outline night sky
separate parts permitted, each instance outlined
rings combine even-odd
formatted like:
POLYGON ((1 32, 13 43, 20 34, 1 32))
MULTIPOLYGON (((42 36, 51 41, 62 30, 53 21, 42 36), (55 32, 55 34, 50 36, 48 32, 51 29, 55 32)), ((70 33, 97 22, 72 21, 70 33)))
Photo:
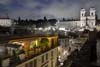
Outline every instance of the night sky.
POLYGON ((18 18, 20 16, 22 18, 30 18, 35 19, 44 18, 42 17, 47 16, 47 18, 64 18, 62 17, 67 18, 79 18, 79 10, 82 8, 86 8, 86 9, 89 13, 89 8, 91 7, 95 7, 97 12, 98 17, 100 18, 100 0, 0 0, 0 17, 5 16, 6 16, 8 12, 8 15, 12 18, 18 18))

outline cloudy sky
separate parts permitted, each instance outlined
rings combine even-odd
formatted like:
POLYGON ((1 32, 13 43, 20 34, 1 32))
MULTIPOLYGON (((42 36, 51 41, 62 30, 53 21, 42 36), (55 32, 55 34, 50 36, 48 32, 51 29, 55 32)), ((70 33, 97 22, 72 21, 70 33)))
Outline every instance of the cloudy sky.
POLYGON ((79 16, 79 10, 82 8, 86 8, 88 12, 90 11, 88 11, 90 7, 95 7, 97 12, 98 17, 100 17, 100 0, 0 0, 0 17, 5 16, 8 12, 8 15, 12 18, 18 18, 19 16, 23 18, 32 18, 34 19, 43 18, 43 16, 47 16, 49 18, 63 18, 61 17, 69 18, 73 18, 71 17, 75 18, 78 18, 79 16))

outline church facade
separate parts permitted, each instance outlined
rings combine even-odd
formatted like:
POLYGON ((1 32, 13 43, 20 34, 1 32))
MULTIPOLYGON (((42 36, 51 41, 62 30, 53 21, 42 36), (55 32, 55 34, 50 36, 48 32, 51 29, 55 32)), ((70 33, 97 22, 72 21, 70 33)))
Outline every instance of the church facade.
POLYGON ((82 8, 80 11, 80 16, 79 20, 65 21, 58 21, 56 24, 56 28, 58 29, 62 28, 67 29, 71 29, 69 30, 79 28, 83 29, 82 28, 84 29, 87 28, 91 29, 90 28, 92 28, 92 29, 95 28, 96 22, 96 12, 95 8, 90 8, 89 12, 89 16, 88 13, 85 11, 87 10, 82 8))

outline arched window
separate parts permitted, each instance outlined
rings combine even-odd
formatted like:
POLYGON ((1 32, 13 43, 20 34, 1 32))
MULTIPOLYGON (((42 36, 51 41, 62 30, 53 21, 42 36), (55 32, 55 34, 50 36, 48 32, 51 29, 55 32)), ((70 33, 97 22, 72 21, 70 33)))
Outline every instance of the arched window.
POLYGON ((84 16, 83 12, 82 15, 83 16, 84 16))
POLYGON ((82 16, 85 16, 85 13, 82 13, 82 16))
POLYGON ((91 15, 92 16, 95 14, 92 12, 91 15))

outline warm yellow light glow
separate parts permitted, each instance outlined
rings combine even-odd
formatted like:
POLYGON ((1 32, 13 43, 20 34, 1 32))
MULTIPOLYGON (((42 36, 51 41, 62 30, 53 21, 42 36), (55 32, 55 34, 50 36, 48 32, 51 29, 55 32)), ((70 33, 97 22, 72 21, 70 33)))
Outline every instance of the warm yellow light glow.
POLYGON ((24 46, 24 43, 20 44, 23 46, 24 46))
POLYGON ((36 39, 36 46, 38 46, 38 41, 36 39))

